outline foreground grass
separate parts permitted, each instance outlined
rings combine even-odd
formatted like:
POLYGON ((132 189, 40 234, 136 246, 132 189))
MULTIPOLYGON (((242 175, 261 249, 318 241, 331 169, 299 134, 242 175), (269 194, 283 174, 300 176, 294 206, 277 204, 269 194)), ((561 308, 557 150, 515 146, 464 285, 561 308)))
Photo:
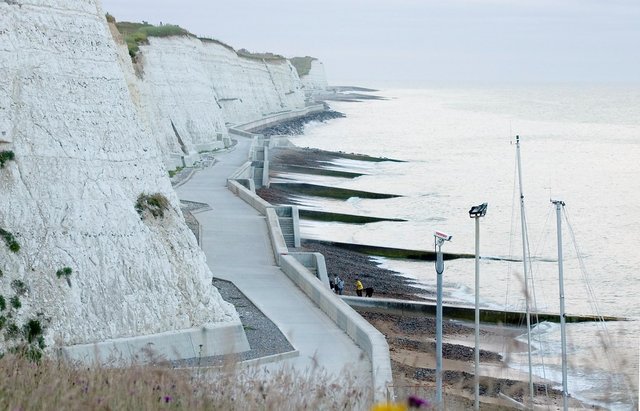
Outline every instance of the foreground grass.
POLYGON ((107 410, 120 409, 153 410, 169 409, 176 410, 237 410, 324 409, 329 410, 360 408, 369 404, 368 396, 357 384, 355 378, 345 375, 335 379, 316 369, 303 373, 290 369, 272 371, 256 368, 223 367, 215 370, 173 369, 166 365, 135 365, 125 368, 116 368, 73 366, 68 363, 44 358, 38 365, 17 356, 7 355, 0 360, 0 371, 4 377, 0 381, 0 409, 81 410, 107 410))

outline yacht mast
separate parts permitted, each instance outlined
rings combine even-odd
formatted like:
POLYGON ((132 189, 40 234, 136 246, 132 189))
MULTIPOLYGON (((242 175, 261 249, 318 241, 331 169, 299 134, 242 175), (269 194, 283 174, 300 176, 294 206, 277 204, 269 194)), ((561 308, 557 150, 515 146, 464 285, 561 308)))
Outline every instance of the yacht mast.
POLYGON ((562 353, 562 360, 563 410, 568 411, 568 397, 567 374, 567 362, 566 341, 565 318, 565 303, 564 292, 563 269, 562 233, 561 208, 565 206, 564 201, 554 200, 550 201, 556 206, 557 226, 558 256, 559 284, 560 310, 561 339, 562 353))
POLYGON ((524 203, 520 151, 520 141, 519 136, 516 136, 516 142, 517 164, 519 185, 520 197, 520 208, 522 240, 525 287, 525 303, 526 313, 527 333, 528 355, 528 376, 530 396, 530 404, 532 407, 534 394, 532 374, 531 341, 531 323, 529 301, 530 297, 529 288, 529 278, 527 264, 527 255, 526 224, 524 203))

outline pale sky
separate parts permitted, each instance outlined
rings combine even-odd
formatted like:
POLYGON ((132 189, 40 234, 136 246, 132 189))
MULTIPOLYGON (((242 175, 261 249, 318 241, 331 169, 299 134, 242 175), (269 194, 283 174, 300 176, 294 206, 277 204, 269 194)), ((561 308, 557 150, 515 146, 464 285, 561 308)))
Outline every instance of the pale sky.
POLYGON ((237 49, 244 48, 256 52, 270 51, 287 57, 311 55, 323 61, 331 85, 390 86, 416 87, 435 84, 514 83, 582 82, 599 83, 640 83, 640 0, 313 0, 243 0, 221 1, 189 0, 102 0, 104 10, 120 21, 147 21, 152 24, 164 23, 177 24, 199 36, 220 39, 237 49))

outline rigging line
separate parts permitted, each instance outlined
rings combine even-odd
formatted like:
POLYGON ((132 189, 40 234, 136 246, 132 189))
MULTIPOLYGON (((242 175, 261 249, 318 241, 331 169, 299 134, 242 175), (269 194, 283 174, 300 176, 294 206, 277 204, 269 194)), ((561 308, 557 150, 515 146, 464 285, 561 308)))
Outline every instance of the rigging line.
MULTIPOLYGON (((549 223, 553 214, 555 210, 551 203, 543 226, 543 230, 540 232, 539 237, 536 243, 536 248, 533 255, 539 257, 542 257, 546 248, 548 235, 548 231, 549 223)), ((539 268, 542 263, 541 258, 538 258, 535 264, 536 268, 539 268)), ((542 296, 545 304, 547 299, 543 288, 542 292, 542 296)))
POLYGON ((569 233, 572 240, 572 244, 576 253, 580 268, 590 299, 589 303, 594 310, 596 315, 603 325, 606 331, 606 323, 599 307, 595 292, 591 283, 585 263, 578 245, 572 225, 570 221, 568 212, 565 207, 563 207, 565 219, 567 223, 569 233))
MULTIPOLYGON (((573 227, 569 219, 568 213, 565 209, 565 218, 572 241, 572 244, 577 255, 578 260, 581 272, 589 298, 589 303, 594 311, 598 319, 598 325, 601 329, 603 333, 602 337, 607 347, 611 347, 613 346, 606 322, 602 314, 598 305, 596 294, 590 281, 587 269, 578 246, 573 227)), ((609 355, 609 351, 605 349, 605 353, 610 370, 614 370, 613 362, 609 355)))
POLYGON ((616 372, 617 368, 613 363, 610 353, 610 348, 613 347, 611 339, 606 322, 599 309, 595 292, 589 279, 589 275, 577 242, 574 230, 569 218, 569 214, 565 207, 563 207, 565 219, 579 263, 582 275, 585 282, 592 306, 596 311, 596 315, 599 319, 598 324, 602 329, 604 335, 602 336, 605 345, 604 350, 606 359, 609 366, 609 371, 613 374, 613 378, 615 379, 624 386, 629 398, 633 401, 632 390, 629 382, 622 373, 616 372))
MULTIPOLYGON (((542 255, 543 251, 540 251, 540 247, 547 244, 545 240, 548 230, 549 222, 554 211, 553 207, 550 203, 549 211, 547 214, 544 225, 539 237, 534 255, 538 256, 542 255)), ((544 359, 543 350, 541 349, 538 353, 541 362, 543 378, 547 380, 546 371, 546 367, 544 359)), ((541 348, 545 345, 543 344, 549 345, 548 335, 543 341, 542 335, 538 328, 537 336, 537 340, 541 348)), ((545 383, 545 395, 549 397, 548 387, 545 383)), ((537 325, 539 325, 538 317, 538 313, 536 310, 535 316, 537 325)), ((536 267, 538 268, 541 262, 537 260, 536 267)), ((535 287, 532 286, 533 291, 535 296, 535 287)), ((533 268, 531 268, 529 272, 533 273, 533 268)), ((533 275, 532 273, 531 278, 533 283, 533 275)), ((544 291, 543 296, 544 298, 544 291)))
MULTIPOLYGON (((513 183, 511 195, 511 224, 509 230, 509 250, 507 264, 507 269, 506 288, 504 296, 503 315, 503 324, 507 324, 507 312, 511 307, 509 303, 509 296, 511 288, 511 272, 514 258, 513 257, 514 238, 515 234, 514 231, 516 215, 516 199, 518 163, 514 156, 513 167, 513 177, 511 180, 513 183)), ((505 364, 509 362, 511 355, 507 350, 511 351, 511 347, 506 338, 502 338, 502 353, 504 353, 505 359, 504 357, 505 364)), ((500 376, 505 377, 506 368, 501 366, 500 376)), ((522 325, 522 319, 520 319, 520 325, 522 325)))
MULTIPOLYGON (((517 309, 521 308, 519 304, 514 303, 510 305, 510 298, 512 278, 513 265, 515 261, 514 255, 516 218, 518 218, 518 211, 519 207, 516 207, 516 202, 519 202, 518 177, 518 167, 517 156, 513 157, 513 177, 511 213, 511 221, 509 237, 509 260, 507 263, 507 268, 506 289, 504 306, 505 310, 504 315, 504 324, 507 324, 506 318, 508 309, 517 309)), ((513 348, 506 338, 502 338, 502 351, 505 355, 505 361, 509 363, 510 352, 513 348)), ((524 325, 525 317, 522 315, 517 326, 521 327, 524 325)), ((518 363, 521 367, 526 365, 525 360, 520 359, 518 363)), ((501 368, 501 376, 505 377, 506 368, 501 368)))
MULTIPOLYGON (((532 312, 535 319, 536 326, 531 332, 534 338, 536 337, 540 347, 537 354, 538 358, 540 358, 542 370, 542 374, 546 377, 546 368, 544 362, 544 358, 542 355, 542 343, 539 324, 540 324, 538 312, 536 291, 535 284, 535 280, 533 270, 533 265, 531 256, 530 247, 528 224, 526 217, 526 212, 524 215, 523 222, 524 220, 525 237, 527 254, 526 257, 529 263, 529 284, 532 295, 532 305, 530 308, 530 312, 532 312)), ((548 386, 544 382, 545 394, 548 398, 548 386)), ((529 296, 525 297, 529 299, 529 296)))
MULTIPOLYGON (((516 208, 517 176, 517 161, 515 157, 514 158, 512 197, 511 211, 512 209, 509 237, 509 247, 508 254, 509 258, 507 262, 506 279, 506 287, 504 305, 503 324, 507 324, 506 318, 507 316, 507 312, 510 308, 509 302, 509 298, 511 283, 512 266, 514 258, 513 257, 514 239, 515 235, 514 231, 515 224, 515 220, 517 217, 516 208)), ((508 347, 507 338, 502 338, 502 352, 507 357, 511 355, 507 351, 508 347)), ((501 376, 504 377, 505 369, 503 366, 501 369, 501 376)), ((520 325, 522 325, 522 319, 520 319, 520 325)), ((508 362, 508 358, 504 358, 506 362, 508 362)))

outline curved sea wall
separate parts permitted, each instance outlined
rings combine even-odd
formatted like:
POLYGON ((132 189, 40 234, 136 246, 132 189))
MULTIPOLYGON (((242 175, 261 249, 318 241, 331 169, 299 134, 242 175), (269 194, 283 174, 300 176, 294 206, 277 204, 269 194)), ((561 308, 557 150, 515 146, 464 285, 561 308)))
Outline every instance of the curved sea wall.
MULTIPOLYGON (((33 342, 41 327, 46 345, 67 346, 238 321, 238 314, 211 285, 211 273, 193 236, 186 226, 163 163, 170 142, 159 144, 146 127, 134 104, 136 89, 130 87, 118 59, 120 51, 114 42, 99 4, 92 0, 70 1, 17 0, 0 2, 0 148, 5 159, 0 166, 0 319, 0 351, 20 341, 33 342), (136 205, 140 194, 160 193, 156 199, 136 205)), ((187 148, 210 140, 211 127, 224 133, 221 109, 214 104, 201 108, 209 116, 187 116, 186 112, 200 105, 187 100, 187 91, 169 107, 167 102, 185 88, 201 94, 195 96, 203 106, 211 97, 200 90, 212 86, 203 64, 194 64, 186 74, 197 86, 186 82, 170 85, 180 71, 178 63, 169 70, 146 65, 146 86, 158 85, 154 93, 141 87, 138 104, 150 97, 162 99, 167 106, 148 113, 150 122, 172 123, 163 110, 180 110, 174 122, 177 132, 185 134, 187 148)), ((152 41, 145 51, 149 60, 170 44, 183 49, 186 39, 173 39, 162 42, 163 49, 152 41)))

